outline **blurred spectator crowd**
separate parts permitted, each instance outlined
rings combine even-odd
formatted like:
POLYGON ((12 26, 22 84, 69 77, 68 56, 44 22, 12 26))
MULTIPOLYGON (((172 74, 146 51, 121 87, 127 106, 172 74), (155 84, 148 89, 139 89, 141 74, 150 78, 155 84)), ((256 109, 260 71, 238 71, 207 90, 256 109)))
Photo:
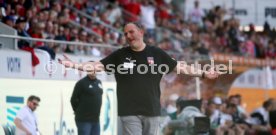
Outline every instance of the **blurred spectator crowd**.
MULTIPOLYGON (((63 41, 72 41, 82 43, 108 44, 117 47, 126 46, 126 41, 123 35, 123 26, 126 22, 133 21, 139 22, 143 25, 146 32, 146 42, 151 45, 155 45, 172 54, 191 54, 208 55, 214 53, 224 53, 237 55, 254 58, 265 58, 276 59, 276 33, 275 28, 272 29, 268 23, 264 23, 264 30, 257 32, 253 23, 249 25, 249 31, 243 31, 240 27, 239 20, 232 17, 227 10, 220 6, 216 6, 207 11, 200 8, 200 2, 195 0, 193 9, 184 14, 184 7, 178 5, 184 4, 185 0, 0 0, 0 21, 17 30, 19 36, 46 39, 51 39, 63 41)), ((218 97, 203 103, 201 112, 210 118, 213 131, 218 135, 229 134, 244 134, 271 133, 271 130, 276 128, 275 123, 271 124, 269 120, 269 112, 276 110, 275 99, 269 99, 263 103, 263 106, 250 113, 246 112, 241 105, 241 96, 235 95, 224 100, 218 97)), ((44 50, 48 52, 52 59, 55 59, 55 53, 69 53, 79 55, 106 56, 112 52, 112 48, 103 48, 80 45, 72 46, 74 45, 61 44, 38 41, 18 40, 18 48, 24 50, 31 52, 33 60, 33 66, 37 65, 39 61, 34 52, 34 48, 44 50)), ((182 108, 177 107, 176 102, 176 108, 168 113, 177 113, 172 116, 167 120, 177 119, 176 114, 181 114, 182 108)), ((164 124, 164 134, 174 134, 174 131, 164 124)), ((274 111, 273 120, 276 120, 274 111)))
MULTIPOLYGON (((256 33, 254 24, 250 24, 250 31, 244 31, 240 29, 239 20, 230 15, 229 11, 220 6, 216 6, 207 11, 202 9, 199 1, 195 0, 193 9, 184 14, 184 7, 185 1, 175 0, 8 0, 0 0, 1 12, 0 17, 1 21, 11 27, 15 28, 20 36, 45 39, 51 39, 65 41, 70 41, 88 43, 108 44, 117 47, 124 46, 126 43, 122 30, 125 23, 131 21, 135 21, 139 22, 143 25, 146 32, 146 41, 148 44, 155 45, 169 52, 177 54, 192 54, 207 55, 214 53, 225 53, 239 55, 256 58, 270 58, 274 59, 276 56, 276 51, 275 28, 271 29, 268 23, 264 23, 264 30, 256 33)), ((62 52, 82 55, 105 56, 112 52, 112 49, 108 48, 91 47, 80 45, 75 46, 63 44, 24 41, 20 40, 18 46, 21 49, 33 52, 33 48, 43 49, 49 53, 52 59, 55 59, 55 54, 62 52)))
MULTIPOLYGON (((194 108, 193 115, 202 117, 203 115, 208 117, 210 121, 210 135, 226 135, 224 134, 233 135, 276 135, 276 99, 271 98, 264 101, 260 107, 255 109, 251 112, 247 112, 242 104, 242 96, 237 94, 238 95, 232 95, 227 98, 215 97, 209 100, 202 100, 201 105, 199 109, 194 108)), ((181 135, 181 130, 171 123, 181 120, 183 122, 187 121, 187 123, 191 122, 187 117, 188 111, 191 110, 191 102, 189 106, 183 106, 183 101, 191 101, 184 97, 180 97, 176 94, 172 94, 169 98, 166 105, 164 107, 166 113, 162 125, 161 123, 162 130, 165 135, 181 135)), ((197 126, 204 126, 202 124, 197 126)), ((203 128, 205 127, 198 127, 203 128)))

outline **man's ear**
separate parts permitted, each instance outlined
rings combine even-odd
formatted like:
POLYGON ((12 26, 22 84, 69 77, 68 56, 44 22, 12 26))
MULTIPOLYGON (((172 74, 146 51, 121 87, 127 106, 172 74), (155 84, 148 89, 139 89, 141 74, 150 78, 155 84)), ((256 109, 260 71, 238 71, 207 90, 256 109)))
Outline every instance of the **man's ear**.
POLYGON ((27 101, 27 105, 31 104, 30 103, 30 101, 27 101))
POLYGON ((145 34, 145 30, 143 29, 139 29, 139 33, 140 31, 143 36, 145 34))

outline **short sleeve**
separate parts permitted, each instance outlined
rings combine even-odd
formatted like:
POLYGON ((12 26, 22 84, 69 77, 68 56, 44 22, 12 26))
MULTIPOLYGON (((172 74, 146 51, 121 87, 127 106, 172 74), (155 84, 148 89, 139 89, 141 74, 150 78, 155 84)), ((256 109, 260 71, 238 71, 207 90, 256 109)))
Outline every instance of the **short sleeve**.
POLYGON ((177 61, 170 56, 165 52, 159 48, 155 49, 157 50, 157 54, 158 53, 161 60, 161 64, 164 64, 168 66, 169 68, 169 69, 168 73, 172 72, 175 68, 177 64, 177 61))
POLYGON ((99 61, 104 65, 104 67, 106 72, 113 72, 109 69, 113 68, 117 67, 115 66, 118 65, 119 61, 118 63, 118 59, 120 55, 121 49, 120 49, 116 51, 106 57, 99 61))
POLYGON ((28 109, 27 111, 25 107, 21 109, 17 112, 16 117, 17 118, 21 120, 22 120, 27 116, 25 115, 29 113, 27 113, 28 109))

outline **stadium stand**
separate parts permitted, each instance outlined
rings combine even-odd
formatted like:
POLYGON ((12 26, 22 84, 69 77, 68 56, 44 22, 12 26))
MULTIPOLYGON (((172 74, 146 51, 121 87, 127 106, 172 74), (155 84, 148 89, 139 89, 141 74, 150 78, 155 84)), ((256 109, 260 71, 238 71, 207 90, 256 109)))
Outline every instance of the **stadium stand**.
MULTIPOLYGON (((206 10, 200 7, 201 2, 196 2, 192 10, 187 13, 183 13, 183 7, 180 6, 173 0, 73 0, 2 0, 0 3, 1 10, 0 19, 2 23, 0 23, 0 48, 28 51, 32 58, 32 68, 41 68, 39 64, 41 59, 45 61, 55 60, 57 56, 63 53, 87 57, 93 56, 99 58, 110 54, 113 50, 127 45, 126 40, 123 34, 123 25, 129 21, 135 21, 139 22, 143 25, 146 32, 146 42, 150 45, 155 45, 166 51, 178 60, 185 60, 192 62, 198 60, 202 63, 207 63, 206 61, 212 58, 223 64, 231 58, 237 59, 234 63, 234 75, 225 76, 219 81, 202 81, 203 96, 201 112, 211 120, 211 127, 212 133, 221 134, 241 134, 245 133, 252 134, 269 133, 271 130, 268 124, 268 120, 258 124, 258 121, 263 120, 269 111, 276 110, 275 105, 275 100, 268 105, 268 101, 262 99, 255 103, 256 98, 251 98, 257 93, 249 94, 246 92, 240 95, 235 91, 227 95, 230 88, 235 79, 245 71, 253 67, 263 67, 271 64, 273 70, 275 67, 276 49, 276 30, 267 22, 265 23, 262 31, 257 31, 254 23, 250 24, 248 30, 241 28, 239 19, 235 18, 229 17, 229 12, 225 7, 218 5, 214 5, 212 9, 206 10), (251 106, 248 104, 247 109, 244 108, 243 100, 249 98, 255 104, 251 106), (252 116, 250 112, 257 112, 257 118, 252 116), (78 42, 78 46, 73 44, 78 42), (260 107, 257 111, 255 107, 260 107)), ((162 81, 161 87, 163 91, 162 105, 165 110, 169 105, 167 98, 173 92, 179 93, 189 99, 195 98, 194 92, 195 88, 195 81, 188 77, 177 77, 173 74, 169 74, 162 81)), ((2 126, 6 135, 10 134, 11 127, 2 126)), ((163 132, 168 135, 172 132, 163 132)))
MULTIPOLYGON (((125 40, 122 34, 122 25, 129 20, 140 21, 144 26, 148 34, 148 42, 161 48, 167 51, 182 53, 199 54, 206 55, 216 53, 223 53, 240 55, 252 58, 275 58, 275 31, 270 28, 269 24, 265 24, 265 28, 263 32, 255 32, 252 23, 248 32, 239 30, 240 25, 238 20, 234 18, 224 19, 228 12, 223 7, 217 6, 208 11, 203 11, 200 7, 199 2, 199 10, 203 12, 198 21, 195 21, 195 17, 191 10, 187 17, 183 17, 183 13, 172 11, 177 11, 176 7, 171 3, 167 3, 161 0, 155 1, 139 1, 131 0, 129 3, 120 1, 113 2, 103 1, 87 1, 85 0, 81 2, 75 1, 35 1, 26 6, 27 1, 23 3, 19 1, 9 1, 5 2, 5 15, 1 20, 11 27, 17 28, 16 20, 21 17, 26 18, 26 31, 29 37, 70 41, 97 43, 107 43, 116 46, 121 46, 125 44, 125 40), (142 13, 148 11, 154 12, 152 15, 142 13), (128 8, 134 6, 135 8, 128 8)), ((67 52, 77 54, 90 54, 95 55, 92 50, 97 48, 80 46, 70 47, 66 45, 48 45, 37 42, 33 47, 37 47, 50 48, 47 50, 52 50, 57 53, 62 52, 67 52)), ((101 50, 102 56, 111 52, 107 50, 101 50)))

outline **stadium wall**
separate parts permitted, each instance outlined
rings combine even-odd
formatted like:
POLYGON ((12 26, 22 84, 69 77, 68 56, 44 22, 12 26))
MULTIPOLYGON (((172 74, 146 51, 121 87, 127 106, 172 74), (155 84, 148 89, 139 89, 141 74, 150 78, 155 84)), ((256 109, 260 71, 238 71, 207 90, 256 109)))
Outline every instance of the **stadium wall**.
POLYGON ((243 73, 235 79, 228 93, 228 95, 232 95, 239 94, 242 96, 242 103, 243 107, 248 111, 246 112, 251 112, 255 109, 261 106, 262 106, 263 101, 264 101, 269 98, 276 98, 276 71, 269 68, 254 68, 256 69, 251 69, 243 73))

